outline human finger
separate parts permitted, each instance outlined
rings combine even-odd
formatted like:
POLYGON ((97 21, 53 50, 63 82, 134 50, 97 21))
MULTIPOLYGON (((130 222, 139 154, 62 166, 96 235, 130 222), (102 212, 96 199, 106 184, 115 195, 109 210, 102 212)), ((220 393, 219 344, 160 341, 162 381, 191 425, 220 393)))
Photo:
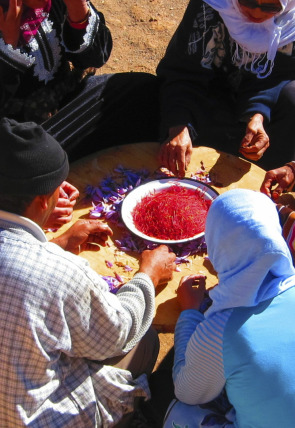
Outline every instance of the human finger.
POLYGON ((17 0, 17 6, 18 10, 20 10, 21 11, 23 7, 23 0, 17 0))
POLYGON ((257 161, 262 157, 260 156, 256 153, 248 153, 241 150, 240 149, 240 153, 247 159, 251 161, 257 161))
POLYGON ((198 274, 191 274, 193 275, 188 275, 181 278, 178 289, 184 286, 191 286, 196 285, 205 286, 206 278, 206 276, 198 274))
POLYGON ((19 10, 20 7, 22 2, 19 1, 21 0, 9 0, 9 6, 7 12, 7 17, 11 18, 16 17, 17 17, 19 10))
POLYGON ((248 159, 255 161, 257 161, 262 158, 262 157, 269 146, 269 144, 268 144, 259 149, 256 145, 248 148, 242 149, 239 150, 242 155, 248 159))
POLYGON ((105 246, 106 246, 107 241, 109 237, 109 235, 103 232, 100 233, 95 234, 91 234, 87 236, 86 242, 90 243, 94 243, 98 245, 105 246))
POLYGON ((177 299, 180 305, 181 310, 190 309, 199 309, 204 297, 206 290, 206 277, 203 275, 188 275, 190 276, 183 277, 176 292, 177 294, 177 299))
POLYGON ((73 215, 73 210, 71 206, 67 207, 56 207, 53 213, 56 217, 69 217, 73 215))
POLYGON ((252 141, 254 136, 253 132, 247 132, 243 138, 240 145, 240 148, 245 148, 251 146, 252 141))
POLYGON ((205 275, 197 275, 193 282, 193 287, 197 286, 199 289, 205 292, 206 288, 206 279, 207 279, 205 275))
POLYGON ((175 253, 169 251, 169 248, 165 245, 161 245, 151 250, 145 250, 141 253, 140 260, 139 272, 143 272, 150 276, 155 286, 161 283, 167 282, 173 277, 173 273, 176 269, 175 261, 176 257, 175 253))
POLYGON ((244 148, 240 148, 239 151, 244 157, 250 160, 255 161, 259 160, 262 156, 264 152, 259 151, 255 145, 244 148))
POLYGON ((270 197, 271 197, 271 189, 273 185, 275 182, 272 177, 266 175, 262 184, 261 183, 260 191, 270 197))
POLYGON ((177 176, 179 177, 183 177, 185 176, 186 166, 186 157, 185 155, 186 151, 186 147, 181 146, 177 146, 176 151, 177 170, 177 176))
POLYGON ((74 201, 76 204, 76 199, 78 198, 80 194, 78 190, 76 189, 72 191, 68 196, 70 201, 74 201))
POLYGON ((160 152, 159 157, 160 165, 168 170, 173 174, 175 173, 170 170, 169 158, 170 160, 170 143, 163 143, 163 146, 162 144, 160 152))
POLYGON ((96 245, 93 243, 86 242, 80 245, 80 247, 79 252, 84 251, 96 251, 94 252, 100 251, 100 246, 98 245, 96 245))
POLYGON ((177 291, 184 285, 187 284, 192 284, 193 280, 193 278, 196 276, 194 275, 185 275, 187 276, 183 276, 180 281, 179 284, 177 291))
POLYGON ((76 200, 70 201, 69 199, 65 198, 59 198, 57 202, 55 210, 61 208, 68 208, 72 213, 74 207, 76 203, 76 200))
POLYGON ((59 223, 63 223, 63 224, 67 223, 71 221, 73 217, 72 212, 69 212, 61 210, 61 212, 59 212, 55 215, 57 215, 56 219, 59 223))
POLYGON ((259 149, 258 148, 256 144, 252 142, 251 145, 246 146, 244 147, 240 147, 240 151, 248 154, 257 153, 259 149))
POLYGON ((171 141, 169 145, 167 148, 167 160, 168 164, 167 168, 175 175, 177 175, 178 171, 177 158, 177 154, 175 150, 175 146, 171 141))
POLYGON ((58 229, 62 226, 66 224, 67 224, 72 221, 72 216, 67 216, 69 217, 62 216, 64 217, 58 217, 51 222, 49 226, 47 226, 47 228, 54 229, 58 229))
POLYGON ((276 200, 281 196, 283 192, 283 188, 282 187, 278 185, 275 189, 271 191, 271 196, 272 200, 276 200))
POLYGON ((91 235, 96 235, 105 234, 108 236, 112 236, 113 234, 113 232, 111 228, 106 224, 100 221, 96 220, 88 220, 88 234, 91 235))
POLYGON ((68 197, 67 193, 66 192, 62 186, 60 186, 59 193, 60 198, 62 198, 67 199, 68 197))
POLYGON ((190 144, 186 151, 185 156, 185 169, 187 169, 187 168, 190 163, 193 150, 192 148, 192 144, 190 144))
POLYGON ((69 200, 77 199, 79 196, 79 190, 74 186, 70 183, 66 181, 65 180, 62 184, 61 189, 69 200))

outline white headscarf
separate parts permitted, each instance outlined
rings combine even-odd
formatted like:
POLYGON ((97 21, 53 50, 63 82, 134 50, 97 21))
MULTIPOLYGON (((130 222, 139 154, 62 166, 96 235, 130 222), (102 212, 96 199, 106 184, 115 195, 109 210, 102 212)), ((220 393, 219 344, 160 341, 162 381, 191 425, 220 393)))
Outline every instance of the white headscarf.
POLYGON ((280 13, 261 23, 254 23, 249 21, 241 11, 237 0, 203 0, 219 13, 225 24, 231 37, 236 44, 233 59, 238 66, 244 66, 261 78, 267 77, 271 72, 273 66, 273 62, 278 49, 286 45, 295 40, 295 0, 281 0, 282 10, 280 13), (261 67, 262 60, 266 59, 261 67))
POLYGON ((295 286, 295 270, 293 266, 291 254, 283 237, 278 215, 275 205, 266 195, 251 190, 235 189, 224 193, 213 202, 209 210, 206 223, 205 237, 207 245, 209 258, 218 274, 219 284, 208 293, 213 301, 212 305, 205 313, 206 318, 216 312, 225 309, 237 307, 250 307, 255 306, 261 302, 276 296, 291 287, 295 286))

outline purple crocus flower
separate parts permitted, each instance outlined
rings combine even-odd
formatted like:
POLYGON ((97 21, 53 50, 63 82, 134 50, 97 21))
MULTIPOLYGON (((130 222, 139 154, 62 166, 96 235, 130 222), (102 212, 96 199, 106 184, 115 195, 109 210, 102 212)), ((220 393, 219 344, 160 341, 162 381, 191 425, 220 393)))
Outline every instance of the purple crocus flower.
POLYGON ((102 277, 107 283, 109 287, 110 292, 116 294, 116 293, 122 284, 120 281, 118 281, 116 277, 110 276, 102 276, 102 277))
MULTIPOLYGON (((146 249, 154 249, 159 245, 131 234, 125 227, 120 217, 121 204, 125 197, 134 187, 157 178, 167 177, 167 172, 160 170, 151 173, 147 170, 143 169, 136 171, 126 168, 119 164, 114 170, 115 175, 110 175, 104 178, 97 187, 88 185, 85 190, 87 196, 91 198, 93 207, 90 211, 90 217, 104 219, 115 224, 123 230, 122 238, 115 240, 116 245, 122 252, 133 252, 140 253, 146 249)), ((175 252, 177 256, 176 262, 178 265, 184 263, 190 263, 188 257, 206 251, 206 244, 204 238, 202 238, 183 244, 170 246, 170 250, 175 252)), ((206 171, 203 163, 201 161, 201 167, 193 174, 191 178, 207 183, 211 182, 209 175, 206 171)), ((122 279, 117 273, 116 276, 111 280, 114 288, 114 279, 121 284, 122 279)), ((127 265, 123 268, 127 271, 133 270, 127 265)))

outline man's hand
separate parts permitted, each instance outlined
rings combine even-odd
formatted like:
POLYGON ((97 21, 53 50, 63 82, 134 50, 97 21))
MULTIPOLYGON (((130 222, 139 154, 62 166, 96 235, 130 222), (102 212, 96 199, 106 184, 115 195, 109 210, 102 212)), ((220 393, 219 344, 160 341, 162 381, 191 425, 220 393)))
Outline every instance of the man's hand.
POLYGON ((240 150, 239 150, 242 155, 249 160, 256 161, 260 159, 269 146, 269 138, 264 129, 263 124, 263 116, 260 114, 255 114, 249 121, 247 126, 246 133, 241 143, 240 150))
POLYGON ((169 248, 165 245, 161 245, 155 249, 151 250, 146 250, 142 252, 141 257, 139 272, 146 273, 151 278, 156 288, 158 284, 165 283, 172 279, 173 273, 176 267, 175 262, 176 256, 173 252, 169 252, 169 248))
POLYGON ((190 162, 192 153, 192 143, 189 132, 187 126, 181 125, 169 129, 169 136, 167 140, 163 143, 160 149, 159 158, 161 165, 169 170, 176 176, 180 177, 184 177, 186 169, 190 162))
POLYGON ((289 189, 292 184, 294 184, 295 179, 295 175, 293 170, 290 166, 286 165, 285 166, 272 170, 268 171, 265 176, 264 180, 261 186, 260 191, 264 193, 268 196, 275 200, 285 191, 289 189), (273 189, 272 191, 272 187, 276 185, 278 186, 273 189))
POLYGON ((9 44, 16 48, 18 43, 20 32, 20 23, 22 14, 23 4, 22 0, 9 0, 9 6, 7 11, 4 11, 0 5, 0 30, 2 34, 3 39, 6 44, 9 44))
POLYGON ((56 206, 45 225, 45 229, 57 229, 63 225, 70 222, 72 219, 73 208, 76 203, 76 201, 79 196, 79 191, 72 185, 64 180, 60 187, 60 192, 58 201, 56 206))
POLYGON ((53 238, 51 241, 62 247, 64 250, 69 251, 75 254, 78 254, 82 251, 97 251, 101 248, 98 246, 106 246, 106 242, 109 236, 112 236, 113 234, 112 230, 105 224, 100 221, 96 220, 78 220, 75 224, 68 229, 65 233, 56 238, 53 238))
POLYGON ((199 310, 200 307, 203 300, 206 289, 205 285, 206 283, 206 276, 202 275, 191 275, 183 277, 182 276, 179 286, 177 290, 177 298, 181 308, 181 310, 194 309, 199 310))

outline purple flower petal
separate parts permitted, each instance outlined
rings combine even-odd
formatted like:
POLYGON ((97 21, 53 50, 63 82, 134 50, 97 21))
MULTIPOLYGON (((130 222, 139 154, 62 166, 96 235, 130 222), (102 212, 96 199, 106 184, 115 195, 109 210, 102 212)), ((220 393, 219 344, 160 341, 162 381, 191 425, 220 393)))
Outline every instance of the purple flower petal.
MULTIPOLYGON (((90 211, 90 218, 103 218, 121 228, 123 232, 121 239, 114 240, 119 250, 125 252, 133 252, 140 253, 146 249, 154 249, 159 245, 150 241, 142 239, 131 234, 126 228, 122 221, 120 214, 120 208, 123 200, 128 192, 142 183, 150 181, 156 178, 167 177, 164 171, 159 170, 152 174, 148 170, 144 169, 136 171, 126 168, 119 164, 114 170, 115 174, 105 177, 98 186, 87 185, 85 189, 86 194, 91 198, 93 207, 90 211)), ((200 238, 199 240, 191 241, 185 244, 169 246, 170 250, 175 252, 177 256, 177 264, 190 263, 188 257, 206 251, 206 244, 204 238, 200 238)), ((201 161, 201 168, 192 174, 192 178, 205 182, 211 181, 203 163, 201 161)), ((120 281, 123 281, 119 275, 120 281)), ((112 279, 118 281, 118 279, 114 278, 112 279)))
POLYGON ((124 282, 120 275, 119 274, 115 272, 115 278, 121 283, 123 283, 124 282))

